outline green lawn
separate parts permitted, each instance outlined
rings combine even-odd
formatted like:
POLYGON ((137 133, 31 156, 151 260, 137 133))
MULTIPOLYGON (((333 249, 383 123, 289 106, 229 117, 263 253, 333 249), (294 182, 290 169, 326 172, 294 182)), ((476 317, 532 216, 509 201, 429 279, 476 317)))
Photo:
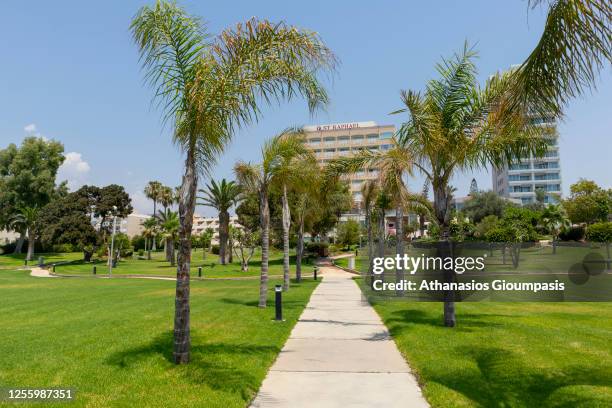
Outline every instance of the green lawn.
POLYGON ((612 303, 456 303, 458 326, 453 329, 442 327, 442 303, 428 302, 382 301, 376 299, 373 304, 392 334, 400 350, 415 371, 427 399, 433 407, 612 407, 612 303))
MULTIPOLYGON (((76 399, 70 406, 86 407, 127 407, 138 406, 161 407, 244 407, 255 394, 269 367, 282 347, 316 284, 312 279, 295 285, 284 296, 284 323, 273 322, 273 294, 270 290, 270 306, 263 310, 257 307, 258 281, 194 281, 191 285, 192 362, 185 366, 175 366, 171 361, 175 282, 152 280, 51 279, 30 277, 26 271, 2 270, 0 274, 0 328, 0 387, 72 387, 77 390, 76 399)), ((270 287, 279 282, 271 279, 270 287)), ((57 402, 59 408, 67 405, 57 402)))
MULTIPOLYGON (((201 250, 193 250, 191 273, 196 278, 198 274, 198 267, 202 266, 202 275, 206 278, 220 278, 253 277, 259 276, 261 263, 260 251, 256 251, 249 265, 249 270, 245 272, 240 271, 240 264, 236 256, 232 264, 224 265, 218 264, 218 255, 207 254, 205 259, 201 250)), ((113 271, 114 275, 142 275, 176 277, 176 266, 172 266, 165 260, 163 252, 152 253, 152 260, 128 258, 121 260, 113 271)), ((93 265, 97 265, 97 275, 105 275, 109 272, 105 260, 98 260, 93 263, 77 262, 56 266, 56 274, 92 276, 93 265)), ((269 275, 282 275, 282 251, 271 251, 269 265, 269 275)), ((292 275, 294 272, 294 262, 292 261, 292 275)))
MULTIPOLYGON (((83 255, 80 251, 73 253, 36 253, 33 261, 29 262, 30 265, 34 265, 38 263, 39 256, 43 256, 45 263, 72 261, 82 259, 83 255)), ((4 255, 0 255, 0 269, 12 269, 23 266, 26 254, 8 254, 4 255)))

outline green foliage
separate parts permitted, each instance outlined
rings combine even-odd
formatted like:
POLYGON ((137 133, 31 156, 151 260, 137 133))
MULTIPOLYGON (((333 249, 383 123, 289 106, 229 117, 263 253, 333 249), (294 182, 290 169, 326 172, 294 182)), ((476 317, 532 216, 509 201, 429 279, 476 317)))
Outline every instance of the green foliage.
POLYGON ((220 251, 220 246, 217 244, 213 244, 211 250, 212 254, 217 255, 219 255, 220 251))
POLYGON ((487 233, 498 226, 499 220, 498 216, 494 215, 486 215, 476 226, 475 232, 474 236, 481 239, 486 237, 487 233))
POLYGON ((470 195, 470 199, 465 202, 462 212, 476 224, 482 221, 485 217, 493 215, 498 217, 502 216, 504 210, 510 203, 491 190, 484 192, 476 192, 470 195))
POLYGON ((586 236, 589 241, 609 243, 612 242, 612 222, 600 222, 592 224, 588 227, 586 236))
POLYGON ((484 235, 486 240, 490 242, 497 242, 516 243, 537 241, 538 234, 535 228, 538 223, 540 218, 540 214, 530 209, 518 207, 509 207, 504 210, 503 218, 496 225, 491 227, 484 235))
POLYGON ((581 241, 585 238, 586 232, 585 228, 582 226, 572 226, 568 228, 560 231, 558 238, 563 241, 581 241))
POLYGON ((306 246, 306 251, 316 256, 323 257, 328 256, 329 252, 329 243, 325 242, 309 242, 306 246))
POLYGON ((42 208, 40 218, 40 238, 43 243, 50 246, 56 245, 67 244, 73 245, 75 249, 85 252, 86 257, 94 252, 93 248, 101 243, 101 239, 91 223, 89 213, 90 209, 79 192, 69 194, 65 197, 54 201, 42 208))
POLYGON ((8 227, 11 219, 15 214, 17 209, 24 206, 41 208, 52 200, 65 192, 65 185, 56 186, 56 178, 57 170, 64 160, 64 148, 61 143, 53 140, 48 140, 38 137, 26 137, 18 148, 15 144, 10 144, 6 149, 0 150, 0 229, 8 227))
POLYGON ((609 215, 612 210, 612 189, 605 190, 599 187, 597 184, 590 180, 580 179, 578 182, 570 186, 570 197, 562 202, 562 204, 572 222, 577 223, 585 223, 590 224, 601 221, 607 221, 609 215))
POLYGON ((336 232, 336 241, 346 247, 357 244, 359 243, 360 231, 360 224, 356 220, 350 219, 346 221, 339 223, 336 232))

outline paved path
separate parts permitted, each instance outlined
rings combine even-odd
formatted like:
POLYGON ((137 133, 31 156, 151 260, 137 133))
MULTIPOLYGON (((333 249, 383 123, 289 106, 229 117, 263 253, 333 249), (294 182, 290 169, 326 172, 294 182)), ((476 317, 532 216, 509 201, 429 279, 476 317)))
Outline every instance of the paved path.
POLYGON ((256 408, 279 407, 295 408, 304 407, 402 407, 416 408, 428 406, 413 375, 382 322, 371 306, 363 299, 360 290, 350 274, 334 267, 323 267, 322 271, 324 278, 313 294, 307 306, 274 364, 265 379, 251 407, 256 408))

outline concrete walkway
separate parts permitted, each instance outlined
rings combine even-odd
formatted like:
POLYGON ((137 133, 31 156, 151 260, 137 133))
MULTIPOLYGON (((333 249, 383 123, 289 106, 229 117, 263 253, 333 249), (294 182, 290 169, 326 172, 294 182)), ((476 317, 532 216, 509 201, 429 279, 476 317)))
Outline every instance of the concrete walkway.
POLYGON ((307 306, 274 364, 268 373, 251 407, 255 408, 278 407, 296 408, 303 407, 405 407, 416 408, 429 406, 422 396, 419 386, 384 325, 371 306, 363 298, 360 290, 350 274, 334 267, 324 267, 321 271, 324 277, 322 282, 313 293, 307 306))

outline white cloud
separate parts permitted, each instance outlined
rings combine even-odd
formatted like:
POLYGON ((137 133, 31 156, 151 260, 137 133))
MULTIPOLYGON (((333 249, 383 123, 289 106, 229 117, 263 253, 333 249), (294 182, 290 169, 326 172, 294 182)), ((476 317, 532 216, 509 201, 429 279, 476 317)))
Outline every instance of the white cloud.
POLYGON ((77 152, 70 152, 65 154, 65 159, 58 171, 58 178, 60 181, 67 180, 69 188, 74 191, 84 184, 86 185, 87 177, 90 171, 90 165, 82 159, 82 154, 77 152))
POLYGON ((29 124, 24 127, 24 131, 25 131, 27 135, 35 135, 37 132, 37 128, 35 124, 33 123, 31 124, 29 124))

